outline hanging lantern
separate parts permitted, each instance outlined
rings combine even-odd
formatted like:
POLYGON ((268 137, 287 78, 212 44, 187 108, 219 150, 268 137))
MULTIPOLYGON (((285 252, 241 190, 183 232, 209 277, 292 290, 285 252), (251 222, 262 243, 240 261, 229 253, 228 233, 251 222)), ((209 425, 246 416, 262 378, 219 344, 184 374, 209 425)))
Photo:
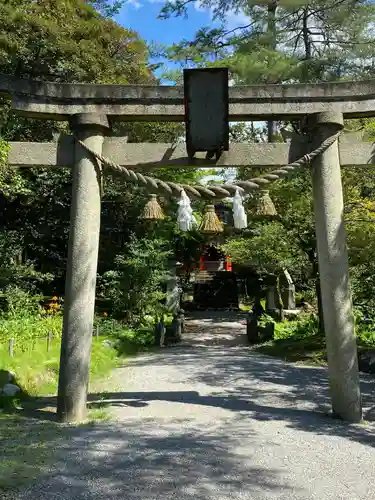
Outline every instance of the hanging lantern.
POLYGON ((261 190, 259 194, 259 198, 257 199, 256 206, 254 212, 255 217, 262 218, 273 218, 278 216, 277 212, 268 190, 261 190))
POLYGON ((164 219, 164 214, 162 209, 159 203, 158 203, 156 194, 151 194, 150 199, 146 204, 144 208, 142 213, 141 218, 145 220, 160 220, 164 219))
POLYGON ((214 205, 207 205, 201 223, 200 227, 200 231, 204 233, 211 234, 221 233, 224 230, 223 225, 216 214, 214 205))

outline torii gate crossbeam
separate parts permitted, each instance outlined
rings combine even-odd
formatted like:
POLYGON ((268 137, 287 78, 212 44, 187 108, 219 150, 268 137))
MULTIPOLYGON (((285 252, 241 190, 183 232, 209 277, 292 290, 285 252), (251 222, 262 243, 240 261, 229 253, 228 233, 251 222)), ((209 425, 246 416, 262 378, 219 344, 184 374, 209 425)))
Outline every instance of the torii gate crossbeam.
MULTIPOLYGON (((23 115, 56 120, 67 120, 73 115, 84 113, 97 113, 102 114, 115 121, 134 121, 183 122, 185 118, 184 105, 184 90, 182 86, 76 84, 41 82, 20 79, 6 75, 0 75, 0 96, 10 97, 12 101, 12 109, 23 115)), ((314 84, 302 84, 243 86, 229 87, 229 121, 260 121, 268 119, 279 120, 299 119, 310 114, 329 111, 342 113, 345 119, 375 116, 375 80, 354 82, 334 82, 314 84)))

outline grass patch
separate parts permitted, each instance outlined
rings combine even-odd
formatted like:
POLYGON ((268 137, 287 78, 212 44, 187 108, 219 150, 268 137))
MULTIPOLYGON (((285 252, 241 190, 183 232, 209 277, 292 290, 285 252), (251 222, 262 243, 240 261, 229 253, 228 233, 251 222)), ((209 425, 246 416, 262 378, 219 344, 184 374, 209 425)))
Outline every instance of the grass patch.
MULTIPOLYGON (((16 373, 16 382, 29 396, 44 396, 56 394, 57 389, 60 355, 61 334, 57 328, 61 328, 61 318, 48 316, 43 318, 38 317, 13 319, 6 321, 0 318, 0 370, 7 370, 16 373), (8 338, 15 338, 14 351, 14 356, 9 356, 9 345, 8 338), (53 330, 54 336, 47 351, 47 332, 53 330), (21 332, 26 331, 24 338, 19 332, 16 337, 14 331, 21 332), (40 339, 40 332, 44 333, 40 339)), ((98 321, 100 334, 98 338, 94 336, 92 345, 90 369, 90 390, 95 382, 106 377, 115 368, 121 365, 125 357, 134 355, 149 348, 154 343, 153 327, 147 327, 137 330, 130 329, 118 321, 109 319, 98 321)))
MULTIPOLYGON (((6 346, 0 344, 0 369, 12 371, 16 374, 16 380, 25 393, 31 396, 44 396, 56 394, 58 381, 58 376, 60 356, 60 339, 52 340, 51 349, 47 352, 46 342, 43 340, 38 340, 31 344, 27 349, 16 351, 14 357, 10 357, 6 346)), ((90 369, 90 383, 107 375, 117 366, 120 364, 120 359, 115 349, 102 344, 104 338, 94 339, 93 340, 90 369)))
MULTIPOLYGON (((15 401, 7 398, 2 400, 4 409, 0 411, 0 497, 5 498, 6 492, 30 483, 46 470, 53 461, 56 451, 71 435, 76 426, 63 425, 48 419, 42 421, 32 417, 36 401, 24 399, 18 409, 15 401)), ((12 371, 16 374, 16 383, 31 397, 54 396, 57 391, 60 350, 60 339, 54 339, 48 352, 46 341, 37 340, 24 349, 15 349, 15 356, 10 358, 6 344, 0 344, 0 369, 12 371)), ((90 390, 95 393, 101 385, 101 390, 112 390, 111 383, 108 377, 114 368, 124 363, 123 354, 127 353, 126 345, 131 345, 131 354, 137 351, 128 338, 129 344, 122 344, 121 355, 115 348, 102 344, 105 339, 113 343, 114 338, 101 337, 93 339, 90 368, 90 390)), ((91 427, 97 423, 111 420, 111 412, 106 404, 89 407, 86 422, 78 427, 91 427)), ((52 402, 43 408, 38 407, 38 414, 54 417, 55 408, 52 402)), ((143 345, 143 339, 139 344, 143 345)))
MULTIPOLYGON (((0 491, 12 490, 32 481, 45 471, 54 459, 55 452, 72 434, 77 427, 60 424, 53 421, 55 410, 53 399, 42 408, 38 406, 42 401, 33 401, 33 397, 55 396, 57 392, 60 352, 62 319, 61 314, 40 315, 26 310, 10 315, 0 315, 0 370, 15 372, 15 383, 20 386, 23 392, 20 403, 11 398, 0 397, 0 447, 0 491), (9 339, 14 339, 14 356, 9 355, 9 339), (54 334, 47 350, 47 337, 50 331, 54 334)), ((112 391, 110 376, 113 369, 123 364, 125 357, 147 349, 153 344, 154 339, 152 326, 137 331, 129 329, 121 322, 111 319, 96 318, 95 326, 99 326, 99 337, 94 336, 91 353, 90 374, 90 392, 112 391)), ((78 427, 91 426, 95 423, 111 420, 110 408, 104 404, 88 409, 87 421, 78 427)), ((4 494, 0 494, 0 498, 6 498, 4 494)))
POLYGON ((98 408, 90 408, 88 409, 87 420, 89 424, 94 424, 97 422, 107 422, 112 420, 112 416, 108 407, 100 407, 98 408))
POLYGON ((256 347, 255 350, 263 354, 277 357, 290 362, 300 362, 312 364, 322 365, 326 364, 326 353, 325 338, 320 334, 297 338, 291 338, 274 340, 256 347))
POLYGON ((279 322, 275 322, 275 328, 274 339, 256 347, 256 350, 260 353, 280 358, 286 361, 293 362, 299 362, 322 365, 326 363, 326 348, 324 334, 318 333, 318 320, 315 315, 309 314, 303 314, 296 320, 279 322))
POLYGON ((35 342, 39 340, 44 340, 46 346, 48 333, 51 332, 54 338, 60 338, 62 329, 62 315, 44 315, 36 314, 32 315, 15 317, 13 316, 9 317, 0 315, 0 343, 8 345, 9 339, 14 339, 15 343, 15 348, 18 350, 26 350, 35 342))
MULTIPOLYGON (((280 358, 286 361, 312 364, 317 365, 327 365, 327 356, 325 334, 318 331, 318 320, 316 316, 311 314, 305 314, 300 316, 297 320, 275 323, 275 332, 273 340, 254 347, 256 351, 264 354, 280 358)), ((357 344, 358 352, 363 352, 374 348, 375 342, 374 332, 361 328, 361 325, 357 325, 357 344)))

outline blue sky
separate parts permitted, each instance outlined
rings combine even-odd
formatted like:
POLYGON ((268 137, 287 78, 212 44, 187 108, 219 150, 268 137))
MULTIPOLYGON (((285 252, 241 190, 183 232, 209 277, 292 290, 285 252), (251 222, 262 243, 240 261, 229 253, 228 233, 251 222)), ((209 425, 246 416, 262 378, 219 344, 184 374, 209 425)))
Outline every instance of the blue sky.
MULTIPOLYGON (((123 26, 135 30, 140 36, 140 37, 149 43, 154 42, 169 45, 176 43, 184 39, 193 39, 197 30, 203 26, 214 25, 210 11, 201 7, 198 1, 191 5, 188 10, 188 18, 176 17, 165 20, 160 20, 157 17, 164 3, 163 0, 127 0, 127 2, 122 8, 120 14, 115 17, 116 21, 123 26)), ((227 17, 228 27, 232 28, 239 25, 243 22, 243 16, 229 13, 227 17)))
MULTIPOLYGON (((148 43, 154 42, 160 44, 171 45, 185 39, 190 40, 194 38, 196 32, 203 26, 214 26, 210 11, 201 7, 198 1, 193 4, 189 9, 187 18, 180 17, 163 20, 157 19, 160 10, 165 2, 162 0, 127 0, 127 2, 122 8, 120 13, 114 19, 121 25, 135 31, 148 43)), ((229 13, 226 19, 226 26, 231 29, 244 24, 244 16, 240 14, 229 13)), ((217 176, 209 176, 205 180, 217 179, 217 176)), ((168 84, 173 82, 162 81, 168 84)))
POLYGON ((192 39, 199 28, 205 25, 210 24, 211 20, 209 12, 205 12, 192 7, 189 10, 189 15, 187 19, 181 18, 174 18, 166 20, 156 19, 164 3, 157 0, 129 0, 122 8, 120 14, 115 18, 117 22, 127 28, 135 30, 142 38, 148 42, 155 42, 170 45, 183 39, 183 38, 192 39))

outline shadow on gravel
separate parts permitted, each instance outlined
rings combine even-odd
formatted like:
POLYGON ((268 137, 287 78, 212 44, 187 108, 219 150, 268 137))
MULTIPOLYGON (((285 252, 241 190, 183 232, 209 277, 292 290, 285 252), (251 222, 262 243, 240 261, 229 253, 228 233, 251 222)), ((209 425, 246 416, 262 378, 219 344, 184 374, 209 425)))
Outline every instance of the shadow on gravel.
MULTIPOLYGON (((184 429, 187 419, 172 421, 165 425, 155 425, 154 420, 145 420, 141 423, 128 422, 124 428, 117 424, 99 424, 91 430, 71 429, 70 439, 61 444, 54 457, 54 470, 28 489, 2 498, 16 500, 41 500, 55 498, 62 500, 136 499, 151 500, 157 499, 206 500, 210 498, 245 498, 289 498, 289 488, 282 479, 284 472, 267 467, 252 467, 252 452, 243 455, 237 451, 242 439, 251 439, 251 431, 245 426, 239 429, 239 435, 233 436, 229 427, 218 426, 210 431, 203 429, 184 429)), ((294 494, 299 489, 293 488, 294 494)))
MULTIPOLYGON (((128 361, 132 368, 146 366, 151 371, 159 366, 175 368, 176 384, 194 388, 203 384, 207 389, 204 394, 191 390, 104 393, 90 394, 89 407, 145 407, 157 400, 187 405, 196 405, 226 409, 234 413, 224 426, 222 422, 207 429, 188 417, 177 420, 170 419, 167 423, 147 418, 131 419, 115 424, 98 424, 92 429, 77 428, 70 431, 70 439, 59 445, 54 456, 56 470, 45 478, 43 484, 44 498, 36 486, 19 496, 11 496, 12 500, 59 499, 134 499, 152 500, 157 499, 206 500, 214 496, 219 500, 226 498, 286 498, 298 497, 298 492, 290 490, 282 479, 285 471, 254 467, 252 442, 258 442, 252 427, 252 421, 283 421, 289 428, 318 435, 336 436, 368 446, 375 447, 375 429, 373 425, 351 425, 329 417, 330 401, 326 368, 298 366, 254 353, 242 344, 244 333, 242 328, 235 328, 230 332, 215 324, 219 334, 195 336, 191 345, 184 345, 141 356, 128 361), (244 456, 238 451, 245 441, 250 444, 244 456), (235 435, 231 430, 235 418, 235 435)), ((366 417, 375 419, 375 380, 364 376, 362 380, 362 391, 366 417)), ((29 415, 37 419, 44 418, 46 407, 55 405, 55 398, 43 398, 29 401, 29 415)), ((126 367, 122 373, 126 384, 126 367)), ((279 446, 267 441, 266 446, 279 446)))
MULTIPOLYGON (((213 394, 204 396, 196 392, 170 392, 99 394, 90 396, 91 404, 95 405, 97 400, 106 401, 110 405, 141 405, 159 400, 206 406, 214 406, 237 412, 257 420, 275 420, 284 421, 292 428, 321 435, 335 435, 359 442, 369 446, 375 446, 375 428, 373 424, 353 425, 332 418, 329 414, 331 406, 329 391, 327 369, 323 367, 297 366, 278 359, 255 354, 241 346, 228 348, 222 343, 214 344, 208 338, 206 344, 170 349, 167 356, 160 354, 150 357, 139 358, 133 361, 131 366, 152 366, 180 365, 184 367, 187 385, 204 384, 212 388, 213 394)), ((365 421, 375 421, 375 380, 369 376, 361 375, 361 386, 365 421)), ((236 333, 238 340, 243 333, 236 333)))

